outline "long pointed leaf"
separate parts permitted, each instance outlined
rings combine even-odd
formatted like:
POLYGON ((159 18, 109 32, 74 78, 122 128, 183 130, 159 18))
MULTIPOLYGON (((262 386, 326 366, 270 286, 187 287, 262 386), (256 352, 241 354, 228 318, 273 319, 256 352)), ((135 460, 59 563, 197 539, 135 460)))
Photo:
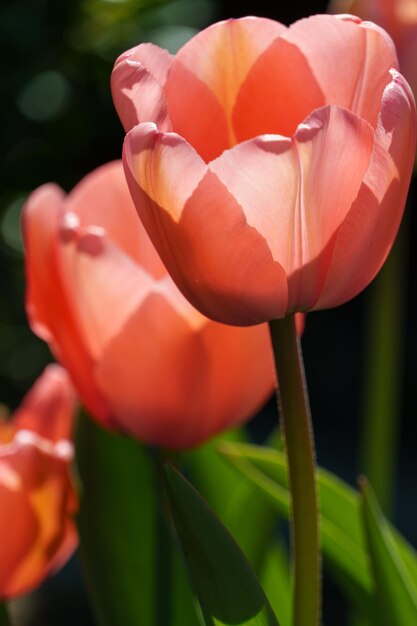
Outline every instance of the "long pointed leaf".
POLYGON ((76 461, 81 483, 80 506, 78 518, 78 526, 80 537, 80 552, 87 583, 100 626, 113 626, 117 624, 154 624, 154 600, 155 498, 153 467, 147 450, 134 440, 107 432, 85 416, 81 416, 76 435, 76 461))
POLYGON ((199 600, 206 626, 218 626, 279 626, 257 577, 237 544, 198 493, 176 470, 167 465, 166 470, 167 491, 174 522, 192 583, 199 600))
POLYGON ((404 626, 410 626, 417 623, 417 582, 412 579, 407 570, 388 524, 369 485, 365 480, 361 482, 362 502, 362 511, 370 557, 376 585, 376 596, 382 622, 387 625, 404 626))
POLYGON ((281 626, 290 626, 292 623, 292 603, 293 595, 292 591, 290 567, 288 555, 284 545, 276 541, 272 545, 268 551, 262 571, 260 579, 266 594, 276 615, 279 615, 281 626))
POLYGON ((234 430, 223 434, 198 449, 186 453, 183 457, 187 471, 192 476, 192 482, 226 527, 242 549, 255 571, 259 573, 263 565, 270 539, 276 523, 276 514, 273 508, 262 495, 256 492, 244 477, 237 473, 227 460, 218 453, 217 447, 221 441, 241 442, 245 440, 245 434, 240 430, 234 430), (256 532, 252 531, 256 526, 256 532))
MULTIPOLYGON (((357 492, 338 478, 325 470, 318 469, 318 481, 320 493, 322 543, 324 555, 334 574, 345 591, 356 604, 370 606, 373 602, 374 584, 367 553, 367 547, 362 524, 359 497, 357 492)), ((289 498, 285 457, 280 451, 247 444, 223 443, 220 450, 233 464, 275 507, 283 515, 289 515, 289 498)), ((394 540, 402 556, 407 570, 412 578, 417 579, 417 555, 413 549, 396 530, 392 529, 394 540)))

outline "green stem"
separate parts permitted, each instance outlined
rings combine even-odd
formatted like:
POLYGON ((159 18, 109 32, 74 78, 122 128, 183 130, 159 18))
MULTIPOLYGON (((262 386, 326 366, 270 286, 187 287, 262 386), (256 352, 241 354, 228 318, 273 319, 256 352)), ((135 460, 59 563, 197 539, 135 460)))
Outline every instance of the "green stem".
POLYGON ((393 500, 393 486, 396 470, 398 433, 400 424, 405 336, 406 283, 407 279, 406 265, 407 251, 405 229, 400 235, 385 265, 371 287, 368 298, 366 316, 366 333, 367 347, 366 351, 365 390, 362 420, 363 427, 362 436, 361 471, 369 478, 381 507, 388 516, 392 512, 393 500))
POLYGON ((319 521, 315 474, 315 451, 308 396, 306 387, 302 357, 293 314, 283 319, 270 322, 270 328, 279 386, 279 404, 282 427, 285 437, 290 489, 292 497, 292 546, 294 575, 293 626, 317 626, 320 620, 321 604, 321 562, 319 536, 319 521))
POLYGON ((8 613, 6 605, 4 603, 0 603, 0 626, 10 626, 11 624, 8 613))

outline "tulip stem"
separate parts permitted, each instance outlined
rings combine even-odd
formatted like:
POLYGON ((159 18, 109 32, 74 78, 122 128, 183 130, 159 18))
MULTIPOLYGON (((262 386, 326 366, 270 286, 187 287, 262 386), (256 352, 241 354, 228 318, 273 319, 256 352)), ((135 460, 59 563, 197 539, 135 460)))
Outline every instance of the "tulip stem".
POLYGON ((381 507, 386 515, 391 515, 393 507, 393 486, 396 476, 398 456, 398 441, 401 419, 403 371, 405 344, 405 315, 407 291, 407 223, 405 223, 382 270, 372 285, 367 295, 367 304, 366 335, 367 341, 365 379, 365 387, 362 422, 362 450, 360 471, 366 475, 373 487, 381 507))
POLYGON ((0 626, 10 626, 11 623, 9 617, 6 605, 4 603, 0 603, 0 626))
POLYGON ((321 609, 321 558, 320 554, 318 505, 315 474, 315 450, 309 403, 301 351, 296 330, 294 315, 279 320, 275 320, 270 323, 270 328, 279 386, 278 400, 282 430, 284 434, 292 505, 291 527, 292 535, 292 556, 294 576, 293 607, 293 626, 318 626, 321 609))

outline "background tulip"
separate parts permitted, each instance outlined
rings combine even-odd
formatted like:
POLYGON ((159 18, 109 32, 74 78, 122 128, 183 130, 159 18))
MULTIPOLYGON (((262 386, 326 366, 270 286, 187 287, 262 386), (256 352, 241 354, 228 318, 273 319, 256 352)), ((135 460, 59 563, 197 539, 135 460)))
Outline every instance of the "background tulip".
POLYGON ((417 92, 417 5, 415 0, 333 0, 329 7, 330 11, 336 13, 342 12, 357 15, 366 20, 371 20, 385 29, 392 37, 395 43, 399 59, 401 71, 409 83, 415 96, 417 92))
POLYGON ((353 17, 320 15, 296 22, 289 28, 267 19, 246 18, 217 23, 198 34, 173 57, 152 44, 143 44, 122 55, 115 64, 111 86, 116 108, 127 132, 123 156, 127 179, 138 213, 175 282, 192 304, 214 319, 243 326, 282 317, 288 313, 336 306, 355 296, 372 280, 387 256, 400 223, 413 162, 415 139, 415 103, 408 84, 397 70, 398 62, 392 41, 382 29, 353 17))
POLYGON ((273 389, 273 371, 267 326, 250 329, 236 329, 210 321, 194 309, 176 288, 158 257, 136 215, 125 180, 121 162, 114 162, 98 169, 83 180, 67 197, 55 185, 45 185, 31 195, 24 210, 27 280, 27 310, 33 329, 50 344, 55 355, 68 368, 89 411, 104 425, 136 436, 145 442, 170 448, 182 448, 196 445, 215 433, 249 418, 261 406, 273 389))
POLYGON ((77 537, 72 518, 76 510, 76 498, 69 475, 69 464, 73 455, 72 445, 68 439, 71 433, 75 403, 75 394, 66 372, 60 366, 52 365, 47 368, 26 397, 10 421, 0 423, 0 535, 2 539, 0 550, 0 600, 22 594, 36 587, 49 574, 63 565, 71 555, 77 544, 77 537))

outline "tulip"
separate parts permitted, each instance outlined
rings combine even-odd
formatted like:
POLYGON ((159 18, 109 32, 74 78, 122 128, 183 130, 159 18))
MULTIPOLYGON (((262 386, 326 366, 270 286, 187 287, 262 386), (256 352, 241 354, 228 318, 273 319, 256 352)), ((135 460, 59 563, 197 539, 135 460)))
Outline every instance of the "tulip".
POLYGON ((385 29, 394 40, 398 54, 401 71, 411 86, 413 93, 417 95, 417 4, 415 0, 333 0, 330 4, 329 8, 331 12, 341 12, 352 13, 359 16, 363 19, 373 21, 385 29))
POLYGON ((112 77, 113 100, 126 131, 123 158, 127 180, 138 214, 173 279, 189 301, 210 318, 230 324, 249 325, 283 317, 290 313, 326 308, 342 304, 364 289, 380 269, 391 247, 401 219, 413 163, 416 119, 414 99, 407 83, 397 70, 398 64, 392 41, 381 28, 353 17, 318 15, 297 22, 288 28, 271 20, 250 17, 217 23, 192 38, 174 57, 152 44, 143 44, 124 53, 116 62, 112 77))
POLYGON ((66 372, 56 364, 46 368, 10 421, 0 421, 0 535, 2 539, 0 549, 0 601, 25 593, 39 585, 44 578, 64 565, 76 547, 77 537, 72 517, 76 513, 77 500, 70 480, 69 465, 73 455, 73 447, 69 440, 75 405, 75 394, 66 372))
POLYGON ((251 417, 273 391, 274 379, 268 330, 265 325, 249 329, 227 327, 207 319, 189 304, 175 286, 152 246, 136 214, 125 179, 122 162, 106 164, 89 175, 67 196, 55 185, 44 185, 31 195, 24 209, 24 229, 26 246, 27 294, 27 310, 33 330, 49 343, 54 354, 69 371, 88 410, 104 426, 132 435, 147 443, 174 449, 193 447, 223 429, 238 424, 251 417))

